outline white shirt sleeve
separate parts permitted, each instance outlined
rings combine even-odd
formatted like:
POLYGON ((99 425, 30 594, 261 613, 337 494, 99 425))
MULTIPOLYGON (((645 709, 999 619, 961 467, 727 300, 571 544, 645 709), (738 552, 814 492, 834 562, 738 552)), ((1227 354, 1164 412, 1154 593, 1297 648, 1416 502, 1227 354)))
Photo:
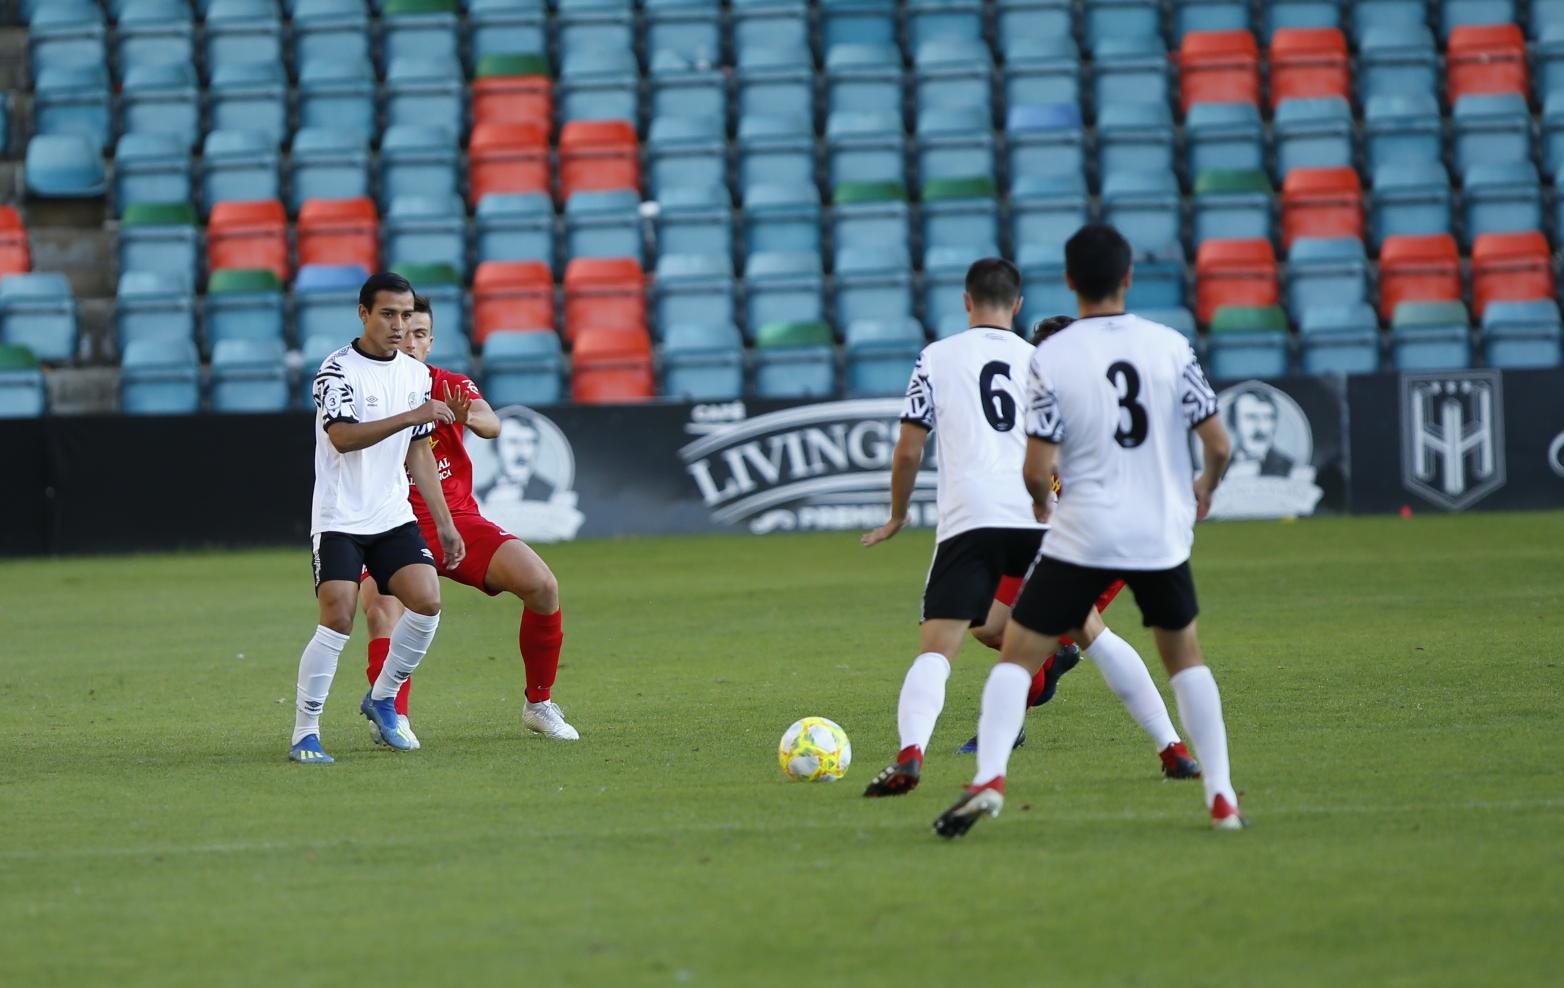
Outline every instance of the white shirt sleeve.
POLYGON ((1041 348, 1031 359, 1027 391, 1027 405, 1025 421, 1026 434, 1030 437, 1057 444, 1062 443, 1064 436, 1064 423, 1056 393, 1049 374, 1044 367, 1041 348))
MULTIPOLYGON (((412 431, 412 438, 416 440, 432 435, 436 427, 435 422, 428 422, 414 427, 412 431)), ((419 404, 426 402, 431 398, 433 374, 425 372, 422 378, 422 389, 419 404)))
POLYGON ((1180 389, 1181 405, 1186 423, 1191 430, 1218 412, 1217 396, 1207 380, 1192 347, 1186 343, 1179 359, 1182 365, 1180 379, 1180 389))
POLYGON ((322 365, 315 378, 312 391, 315 406, 323 428, 335 422, 360 422, 358 399, 355 387, 338 361, 333 359, 322 365))
POLYGON ((933 432, 935 426, 935 414, 933 389, 929 374, 927 352, 919 354, 910 379, 900 421, 919 425, 933 432))

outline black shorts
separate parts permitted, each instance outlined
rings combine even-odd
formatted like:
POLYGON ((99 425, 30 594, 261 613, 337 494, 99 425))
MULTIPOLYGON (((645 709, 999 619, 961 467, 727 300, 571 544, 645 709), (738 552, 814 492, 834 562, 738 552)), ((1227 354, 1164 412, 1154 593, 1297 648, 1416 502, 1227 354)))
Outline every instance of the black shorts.
POLYGON ((1133 593, 1145 626, 1176 631, 1188 626, 1198 614, 1196 591, 1188 561, 1168 570, 1148 571, 1089 568, 1042 556, 1028 578, 1013 608, 1012 617, 1022 626, 1044 635, 1057 636, 1082 627, 1103 591, 1116 580, 1122 579, 1133 593))
POLYGON ((379 534, 365 535, 324 531, 313 538, 313 566, 316 592, 324 581, 345 580, 357 584, 366 568, 383 593, 390 593, 390 578, 403 567, 416 564, 435 565, 433 554, 424 540, 415 521, 379 534))
POLYGON ((923 599, 921 620, 962 619, 974 626, 984 624, 1002 576, 1024 576, 1037 557, 1046 530, 1027 528, 980 528, 967 531, 938 543, 929 572, 923 599))

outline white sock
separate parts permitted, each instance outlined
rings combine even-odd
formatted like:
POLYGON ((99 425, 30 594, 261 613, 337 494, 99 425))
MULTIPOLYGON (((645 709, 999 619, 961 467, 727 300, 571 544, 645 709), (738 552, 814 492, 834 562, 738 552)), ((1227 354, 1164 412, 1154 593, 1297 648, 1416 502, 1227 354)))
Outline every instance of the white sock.
POLYGON ((313 636, 301 655, 296 688, 296 719, 291 744, 296 744, 311 734, 318 735, 321 712, 329 692, 341 653, 350 637, 318 625, 313 636))
POLYGON ((439 623, 439 613, 427 616, 406 609, 391 635, 388 656, 371 691, 371 699, 382 700, 395 696, 401 686, 416 669, 427 652, 439 623))
POLYGON ((934 652, 926 652, 917 656, 906 674, 899 698, 897 716, 901 747, 916 746, 920 752, 926 751, 932 732, 945 700, 946 685, 950 672, 950 663, 944 655, 934 652))
POLYGON ((973 785, 981 785, 1004 775, 1015 740, 1023 724, 1028 692, 1033 676, 1019 665, 1003 661, 995 664, 983 688, 977 734, 977 768, 973 785))
POLYGON ((1179 740, 1164 702, 1142 659, 1133 647, 1110 630, 1105 629, 1095 640, 1086 654, 1098 668, 1110 689, 1115 693, 1131 716, 1150 737, 1159 752, 1179 740))
POLYGON ((1201 766, 1206 805, 1210 807, 1218 794, 1225 796, 1233 807, 1238 806, 1237 799, 1231 783, 1227 739, 1218 688, 1209 667, 1203 665, 1183 670, 1171 678, 1181 721, 1201 766))

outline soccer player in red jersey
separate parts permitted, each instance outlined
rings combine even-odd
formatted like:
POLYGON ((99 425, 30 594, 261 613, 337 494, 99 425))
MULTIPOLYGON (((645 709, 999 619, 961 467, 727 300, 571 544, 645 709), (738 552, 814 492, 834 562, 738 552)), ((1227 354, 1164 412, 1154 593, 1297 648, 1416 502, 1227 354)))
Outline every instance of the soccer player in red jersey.
MULTIPOLYGON (((551 698, 563 638, 558 583, 551 570, 530 546, 483 517, 472 494, 472 464, 465 449, 463 426, 486 440, 498 437, 502 423, 469 377, 430 366, 432 396, 445 401, 455 415, 455 422, 438 426, 429 440, 452 517, 466 544, 468 554, 453 571, 445 569, 435 541, 436 565, 449 578, 494 596, 508 591, 524 603, 519 632, 519 647, 525 671, 526 687, 522 720, 526 728, 553 740, 576 740, 580 737, 551 698)), ((373 683, 387 655, 390 630, 400 615, 401 605, 394 597, 379 594, 372 580, 365 579, 363 598, 371 636, 367 674, 373 683)), ((427 297, 416 296, 413 319, 400 347, 408 354, 425 363, 434 340, 433 313, 427 297)), ((395 699, 402 732, 413 738, 408 722, 409 678, 395 699)), ((433 521, 423 500, 414 490, 409 499, 420 527, 433 531, 433 521)))

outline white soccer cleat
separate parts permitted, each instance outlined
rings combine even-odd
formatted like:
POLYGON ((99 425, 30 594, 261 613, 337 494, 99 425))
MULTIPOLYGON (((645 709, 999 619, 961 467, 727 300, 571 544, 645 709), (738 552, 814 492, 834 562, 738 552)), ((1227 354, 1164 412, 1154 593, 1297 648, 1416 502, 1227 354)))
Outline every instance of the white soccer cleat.
MULTIPOLYGON (((410 721, 407 715, 398 714, 398 725, 401 732, 411 743, 409 750, 418 750, 422 745, 410 727, 410 721)), ((379 728, 371 722, 371 740, 378 745, 385 745, 384 739, 379 728)))
POLYGON ((523 708, 522 721, 526 728, 548 739, 574 741, 580 738, 579 732, 572 726, 566 722, 558 705, 551 700, 547 700, 540 703, 527 702, 523 708))

